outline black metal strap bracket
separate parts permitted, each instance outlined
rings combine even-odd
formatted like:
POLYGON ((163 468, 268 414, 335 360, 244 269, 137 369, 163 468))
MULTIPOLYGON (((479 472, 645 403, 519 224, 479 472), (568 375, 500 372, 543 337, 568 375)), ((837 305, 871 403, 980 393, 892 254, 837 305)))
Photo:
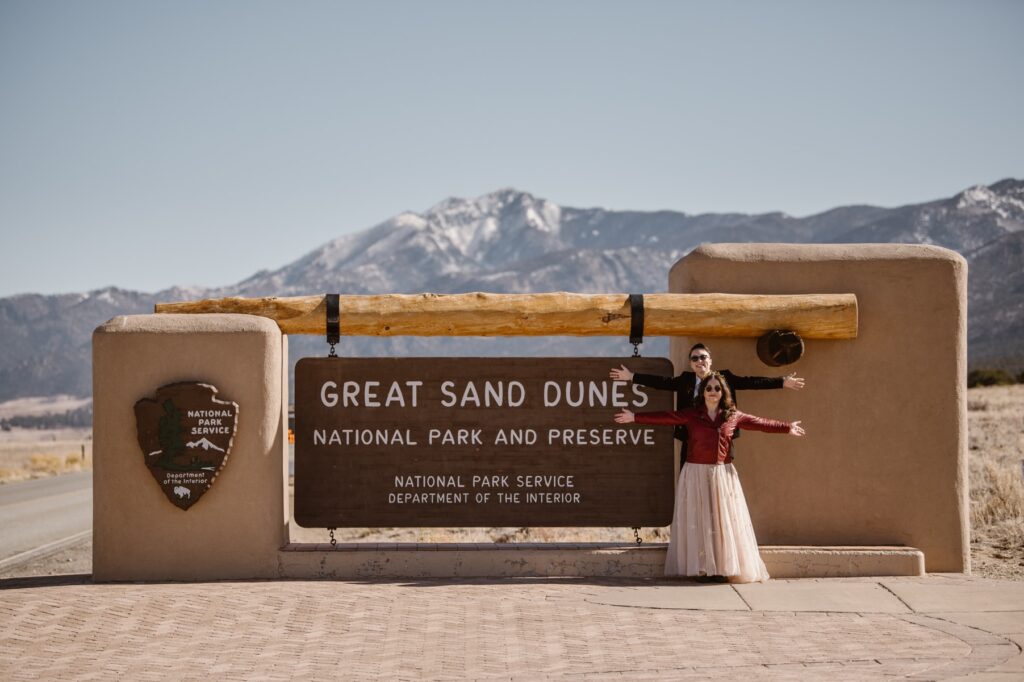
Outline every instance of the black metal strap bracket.
POLYGON ((643 342, 644 328, 644 299, 643 294, 629 294, 629 301, 631 312, 630 342, 634 348, 633 357, 640 357, 639 346, 643 342))
POLYGON ((340 341, 340 294, 326 294, 325 298, 326 306, 326 338, 327 342, 330 346, 328 357, 337 357, 335 347, 340 341))

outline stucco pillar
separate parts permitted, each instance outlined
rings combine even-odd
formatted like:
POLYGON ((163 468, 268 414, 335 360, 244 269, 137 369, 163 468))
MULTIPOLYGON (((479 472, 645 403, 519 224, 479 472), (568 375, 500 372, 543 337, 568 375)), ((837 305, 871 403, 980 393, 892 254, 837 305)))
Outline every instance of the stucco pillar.
POLYGON ((937 247, 910 245, 827 245, 719 244, 700 247, 678 262, 670 272, 670 292, 775 294, 855 293, 859 304, 859 338, 846 341, 807 341, 803 359, 785 368, 768 368, 757 359, 754 339, 674 338, 670 352, 678 372, 689 368, 687 354, 693 342, 704 341, 711 347, 715 367, 743 375, 780 375, 794 371, 808 381, 805 390, 745 391, 740 393, 740 407, 744 412, 802 422, 808 433, 804 439, 748 432, 736 443, 736 461, 760 545, 908 545, 923 550, 928 572, 969 572, 969 511, 966 452, 967 440, 966 385, 966 261, 954 252, 937 247))
POLYGON ((116 317, 95 330, 93 337, 94 450, 93 573, 94 580, 193 580, 277 577, 279 548, 288 543, 287 446, 287 339, 272 321, 254 316, 226 315, 147 315, 116 317), (136 435, 134 404, 165 385, 186 380, 216 385, 220 396, 239 405, 237 430, 226 465, 210 489, 185 512, 168 500, 145 464, 136 435))

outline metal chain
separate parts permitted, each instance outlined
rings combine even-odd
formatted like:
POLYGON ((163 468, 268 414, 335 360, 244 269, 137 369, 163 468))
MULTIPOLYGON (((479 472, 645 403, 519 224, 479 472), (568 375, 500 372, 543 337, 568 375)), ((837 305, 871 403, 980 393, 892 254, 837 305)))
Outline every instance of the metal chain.
POLYGON ((332 549, 336 549, 337 541, 335 537, 335 528, 328 528, 329 532, 330 542, 332 549))
MULTIPOLYGON (((640 527, 633 527, 632 529, 634 533, 635 540, 637 545, 641 545, 643 541, 639 534, 640 527)), ((633 342, 633 353, 632 357, 636 358, 641 357, 639 350, 639 342, 633 342)))
POLYGON ((336 353, 335 346, 337 344, 331 343, 329 352, 328 357, 334 358, 338 357, 336 353))

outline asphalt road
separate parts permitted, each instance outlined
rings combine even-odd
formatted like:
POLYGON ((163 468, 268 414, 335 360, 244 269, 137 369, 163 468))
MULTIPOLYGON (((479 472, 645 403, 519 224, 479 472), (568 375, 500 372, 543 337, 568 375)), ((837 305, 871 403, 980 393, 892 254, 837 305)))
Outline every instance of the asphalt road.
POLYGON ((92 472, 80 472, 39 479, 5 484, 0 487, 0 561, 90 531, 92 527, 92 472))

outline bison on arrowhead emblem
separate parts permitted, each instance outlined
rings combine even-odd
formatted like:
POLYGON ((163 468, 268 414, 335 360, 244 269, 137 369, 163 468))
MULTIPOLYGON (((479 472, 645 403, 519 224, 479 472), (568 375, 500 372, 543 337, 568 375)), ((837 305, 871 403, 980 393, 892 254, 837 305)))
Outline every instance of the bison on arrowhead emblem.
POLYGON ((193 382, 182 382, 159 387, 153 397, 139 400, 135 405, 138 440, 146 465, 169 500, 179 508, 187 510, 210 488, 226 463, 237 427, 238 404, 217 398, 217 388, 209 384, 193 382))

